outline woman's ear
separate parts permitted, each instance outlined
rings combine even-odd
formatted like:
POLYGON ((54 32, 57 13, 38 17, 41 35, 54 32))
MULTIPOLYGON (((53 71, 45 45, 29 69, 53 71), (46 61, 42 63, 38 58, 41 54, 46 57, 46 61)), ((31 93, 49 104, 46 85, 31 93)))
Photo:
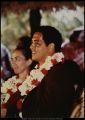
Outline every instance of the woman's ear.
POLYGON ((32 63, 32 59, 28 59, 27 64, 29 67, 32 63))

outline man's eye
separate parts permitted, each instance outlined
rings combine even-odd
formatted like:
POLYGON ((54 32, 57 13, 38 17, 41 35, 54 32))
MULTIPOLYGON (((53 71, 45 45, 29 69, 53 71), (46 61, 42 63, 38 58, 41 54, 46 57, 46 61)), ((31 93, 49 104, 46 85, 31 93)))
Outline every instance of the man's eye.
POLYGON ((40 46, 39 42, 38 44, 37 42, 36 46, 40 46))
POLYGON ((42 43, 32 43, 31 46, 39 47, 41 44, 42 43))

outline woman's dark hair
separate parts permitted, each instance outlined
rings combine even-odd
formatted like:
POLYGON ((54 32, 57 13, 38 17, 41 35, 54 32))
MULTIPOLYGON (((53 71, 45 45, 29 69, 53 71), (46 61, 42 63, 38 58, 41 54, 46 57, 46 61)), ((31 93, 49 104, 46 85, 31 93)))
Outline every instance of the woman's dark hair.
POLYGON ((31 37, 25 36, 23 36, 19 38, 18 41, 17 48, 22 48, 20 47, 27 49, 30 47, 31 41, 31 37))
MULTIPOLYGON (((31 48, 30 50, 30 48, 27 49, 22 47, 18 47, 14 49, 14 51, 19 50, 17 51, 21 51, 25 58, 27 60, 31 58, 32 58, 31 48)), ((33 61, 31 65, 30 66, 30 70, 32 70, 35 66, 37 63, 38 62, 33 61)))
POLYGON ((59 31, 54 28, 55 27, 47 26, 41 26, 35 31, 37 32, 41 32, 43 36, 43 40, 44 40, 47 46, 51 43, 54 43, 55 45, 55 52, 60 52, 61 51, 62 37, 59 31))
MULTIPOLYGON (((31 42, 31 37, 25 36, 23 36, 18 39, 19 40, 15 50, 17 50, 21 51, 27 61, 29 58, 32 58, 32 53, 30 48, 31 42)), ((34 68, 34 66, 37 64, 34 60, 30 66, 30 70, 34 68)))
POLYGON ((24 56, 26 59, 26 60, 33 57, 32 56, 32 55, 30 47, 31 43, 31 37, 25 36, 23 36, 18 39, 19 40, 15 50, 17 50, 21 51, 24 56))
POLYGON ((27 50, 27 48, 20 47, 16 47, 18 48, 15 48, 13 52, 15 52, 17 50, 21 52, 24 56, 27 61, 29 58, 32 58, 31 48, 30 50, 29 46, 27 50))

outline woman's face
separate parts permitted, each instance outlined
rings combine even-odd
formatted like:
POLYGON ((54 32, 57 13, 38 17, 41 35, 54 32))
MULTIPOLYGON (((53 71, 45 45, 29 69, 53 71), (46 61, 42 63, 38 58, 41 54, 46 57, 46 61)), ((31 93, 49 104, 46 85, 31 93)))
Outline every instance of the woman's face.
POLYGON ((13 69, 15 73, 15 74, 19 74, 23 72, 27 69, 28 69, 28 60, 26 60, 24 55, 23 55, 21 51, 17 50, 15 50, 12 54, 11 62, 12 64, 13 69))

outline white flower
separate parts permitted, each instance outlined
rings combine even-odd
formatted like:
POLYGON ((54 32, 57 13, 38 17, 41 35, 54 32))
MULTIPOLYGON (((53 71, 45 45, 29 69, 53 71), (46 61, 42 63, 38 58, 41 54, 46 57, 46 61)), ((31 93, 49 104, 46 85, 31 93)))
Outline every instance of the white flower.
POLYGON ((7 93, 4 101, 5 104, 7 102, 10 97, 9 93, 8 95, 7 93))
POLYGON ((1 104, 6 103, 10 97, 10 95, 8 94, 1 94, 1 104))
POLYGON ((1 93, 6 93, 7 92, 7 88, 5 87, 1 87, 1 93))
POLYGON ((22 112, 19 112, 19 117, 22 118, 22 112))
POLYGON ((47 70, 51 70, 50 69, 53 65, 52 66, 51 59, 52 59, 51 56, 48 56, 46 60, 45 59, 45 63, 40 67, 40 71, 43 67, 44 68, 47 70))
POLYGON ((58 61, 56 62, 61 62, 63 60, 61 59, 65 57, 64 56, 62 52, 58 53, 57 53, 52 56, 52 59, 56 59, 58 61))
POLYGON ((32 79, 30 75, 23 83, 24 84, 18 87, 20 88, 18 88, 21 93, 22 97, 23 95, 27 95, 26 91, 28 90, 31 91, 32 90, 34 86, 31 85, 31 84, 32 79))
POLYGON ((10 92, 9 94, 8 90, 11 90, 12 93, 15 93, 18 89, 17 85, 18 83, 22 83, 22 81, 18 79, 16 79, 16 76, 13 76, 13 77, 9 79, 3 83, 2 82, 1 91, 1 98, 3 102, 1 103, 6 103, 10 97, 10 92))

